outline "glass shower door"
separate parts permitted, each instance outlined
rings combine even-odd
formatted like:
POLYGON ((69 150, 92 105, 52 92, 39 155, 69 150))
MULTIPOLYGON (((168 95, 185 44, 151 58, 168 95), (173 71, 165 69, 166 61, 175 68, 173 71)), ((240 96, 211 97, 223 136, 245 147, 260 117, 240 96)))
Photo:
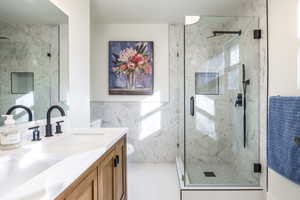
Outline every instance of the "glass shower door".
POLYGON ((185 154, 184 165, 185 173, 184 178, 186 186, 258 186, 260 174, 254 171, 254 165, 259 163, 259 79, 259 40, 254 39, 254 30, 258 28, 258 18, 252 17, 201 17, 197 23, 185 26, 185 154))

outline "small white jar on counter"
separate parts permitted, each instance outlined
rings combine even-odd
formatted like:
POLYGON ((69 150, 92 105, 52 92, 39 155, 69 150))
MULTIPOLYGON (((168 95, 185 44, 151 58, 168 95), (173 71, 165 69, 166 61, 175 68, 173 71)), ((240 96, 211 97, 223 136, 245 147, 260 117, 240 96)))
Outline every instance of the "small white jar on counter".
POLYGON ((0 149, 7 150, 13 149, 17 148, 21 146, 22 138, 22 132, 18 130, 11 130, 11 131, 3 133, 0 133, 0 149))
MULTIPOLYGON (((22 131, 16 129, 12 129, 4 132, 0 132, 0 149, 7 150, 13 149, 17 148, 21 146, 22 138, 22 131)), ((13 119, 13 115, 2 115, 2 117, 6 117, 6 119, 3 123, 7 126, 12 126, 15 124, 15 120, 13 119)))

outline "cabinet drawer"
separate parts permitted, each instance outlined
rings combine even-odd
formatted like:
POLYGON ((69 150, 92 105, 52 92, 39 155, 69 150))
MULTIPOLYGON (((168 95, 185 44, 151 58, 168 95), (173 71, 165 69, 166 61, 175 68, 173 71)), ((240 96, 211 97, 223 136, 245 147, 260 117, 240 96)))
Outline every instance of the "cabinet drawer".
POLYGON ((95 169, 81 182, 77 185, 75 189, 64 199, 67 200, 98 200, 98 191, 97 184, 98 186, 97 179, 97 169, 95 169))

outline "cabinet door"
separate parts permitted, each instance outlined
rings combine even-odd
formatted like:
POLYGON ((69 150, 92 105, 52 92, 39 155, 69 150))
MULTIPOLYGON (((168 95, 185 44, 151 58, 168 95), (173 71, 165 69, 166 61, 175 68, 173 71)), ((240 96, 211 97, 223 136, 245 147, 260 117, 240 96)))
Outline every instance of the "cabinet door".
POLYGON ((115 200, 115 151, 111 151, 100 163, 99 168, 98 166, 99 181, 98 179, 99 189, 98 187, 99 195, 99 200, 115 200))
POLYGON ((115 169, 116 183, 115 187, 116 186, 115 190, 116 198, 115 200, 122 200, 126 199, 127 190, 127 186, 126 184, 127 180, 126 174, 127 168, 126 170, 127 165, 126 154, 126 145, 125 139, 122 139, 116 146, 116 154, 115 156, 117 165, 115 169))
POLYGON ((66 198, 66 200, 97 200, 98 191, 97 184, 97 169, 96 169, 93 171, 80 183, 79 184, 66 198))

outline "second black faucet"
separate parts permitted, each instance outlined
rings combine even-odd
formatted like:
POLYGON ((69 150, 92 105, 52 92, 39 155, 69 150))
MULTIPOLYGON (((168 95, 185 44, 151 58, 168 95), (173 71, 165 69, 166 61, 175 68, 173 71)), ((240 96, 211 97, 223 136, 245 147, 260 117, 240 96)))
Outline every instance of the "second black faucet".
MULTIPOLYGON (((54 105, 50 107, 47 112, 47 116, 46 121, 47 121, 46 128, 46 133, 45 137, 49 137, 53 136, 52 132, 51 117, 51 112, 55 109, 57 109, 61 114, 61 116, 65 116, 65 112, 64 112, 63 108, 58 105, 54 105)), ((61 133, 61 131, 58 132, 61 133)), ((60 128, 59 129, 60 131, 60 128)))

